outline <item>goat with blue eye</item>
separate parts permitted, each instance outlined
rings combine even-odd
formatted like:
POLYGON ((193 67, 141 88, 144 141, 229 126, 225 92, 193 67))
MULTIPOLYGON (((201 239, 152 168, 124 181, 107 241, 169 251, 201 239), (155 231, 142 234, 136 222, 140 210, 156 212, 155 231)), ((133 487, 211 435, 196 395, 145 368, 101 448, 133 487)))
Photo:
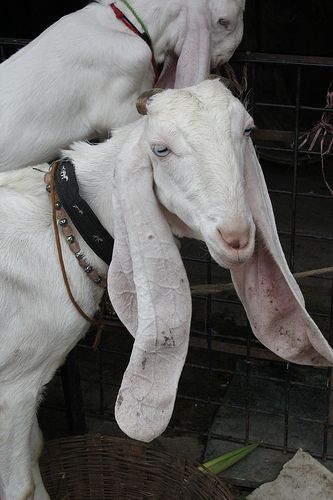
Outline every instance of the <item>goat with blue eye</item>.
POLYGON ((160 157, 164 157, 168 155, 169 155, 170 151, 165 145, 161 144, 155 144, 154 146, 153 144, 152 150, 156 156, 160 157))
MULTIPOLYGON (((305 309, 303 296, 289 270, 278 238, 271 206, 263 175, 250 139, 246 137, 252 127, 252 120, 244 107, 218 79, 184 89, 146 93, 140 100, 139 112, 146 116, 125 127, 116 129, 109 140, 94 146, 86 142, 75 143, 63 154, 74 170, 81 194, 107 232, 115 239, 110 267, 94 252, 75 228, 63 235, 63 257, 74 295, 87 315, 94 316, 104 290, 88 276, 94 271, 107 278, 108 291, 114 310, 135 340, 128 366, 124 374, 115 407, 115 417, 121 429, 131 438, 149 442, 164 432, 172 415, 179 379, 187 353, 191 320, 191 293, 185 269, 173 236, 196 238, 205 242, 212 258, 222 267, 230 269, 235 288, 244 306, 254 334, 277 355, 292 362, 317 366, 333 366, 333 351, 305 309), (161 158, 169 154, 169 146, 174 151, 165 162, 161 158)), ((53 232, 52 212, 58 210, 61 223, 63 206, 57 202, 53 208, 40 171, 48 169, 48 164, 41 164, 35 169, 30 167, 0 174, 0 283, 0 500, 33 499, 48 500, 39 471, 38 456, 43 444, 35 413, 44 388, 87 328, 87 323, 67 297, 59 268, 53 232)))

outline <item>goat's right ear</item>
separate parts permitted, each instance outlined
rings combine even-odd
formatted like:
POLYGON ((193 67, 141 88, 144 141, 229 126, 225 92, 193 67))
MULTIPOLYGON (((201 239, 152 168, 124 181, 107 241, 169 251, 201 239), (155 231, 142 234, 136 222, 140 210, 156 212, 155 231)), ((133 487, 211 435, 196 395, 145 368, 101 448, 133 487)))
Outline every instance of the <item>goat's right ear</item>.
POLYGON ((298 286, 288 267, 278 236, 271 204, 264 177, 253 146, 249 139, 246 156, 245 181, 247 200, 257 227, 256 247, 253 255, 250 260, 238 267, 231 270, 232 278, 237 292, 247 313, 253 332, 260 341, 273 352, 282 358, 295 363, 316 366, 333 366, 333 351, 324 337, 304 307, 304 301, 301 291, 298 286))
POLYGON ((121 429, 130 437, 144 441, 150 441, 162 433, 168 424, 172 413, 179 379, 187 353, 191 315, 191 295, 185 270, 169 226, 164 217, 154 193, 152 168, 147 153, 143 151, 141 143, 144 125, 142 120, 130 133, 117 160, 114 183, 113 200, 114 234, 115 240, 113 258, 108 273, 108 290, 112 304, 119 317, 135 338, 132 354, 118 396, 115 411, 116 419, 121 429))
POLYGON ((185 37, 178 60, 167 54, 165 64, 160 78, 157 83, 157 86, 167 88, 182 88, 192 86, 200 83, 208 77, 211 64, 211 37, 208 23, 207 12, 203 5, 196 8, 194 5, 187 9, 186 18, 185 37))

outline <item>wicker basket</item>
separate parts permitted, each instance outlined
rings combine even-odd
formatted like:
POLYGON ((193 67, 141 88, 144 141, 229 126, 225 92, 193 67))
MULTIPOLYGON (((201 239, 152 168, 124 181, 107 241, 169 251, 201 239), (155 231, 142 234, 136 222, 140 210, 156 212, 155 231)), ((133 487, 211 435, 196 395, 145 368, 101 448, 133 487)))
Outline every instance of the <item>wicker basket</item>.
POLYGON ((45 449, 41 462, 41 469, 44 482, 52 500, 182 500, 232 500, 232 496, 222 481, 207 473, 200 471, 194 464, 190 464, 184 459, 155 450, 148 446, 130 440, 97 435, 86 435, 82 436, 53 440, 46 444, 45 449))

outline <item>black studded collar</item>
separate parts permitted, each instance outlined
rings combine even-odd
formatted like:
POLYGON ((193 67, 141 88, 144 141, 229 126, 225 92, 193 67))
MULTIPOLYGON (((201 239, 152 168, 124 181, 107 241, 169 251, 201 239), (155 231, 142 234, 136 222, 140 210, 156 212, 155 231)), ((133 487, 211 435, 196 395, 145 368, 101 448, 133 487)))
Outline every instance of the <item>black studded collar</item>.
POLYGON ((79 186, 77 180, 73 163, 68 159, 64 159, 56 162, 57 166, 54 179, 56 192, 61 203, 71 220, 73 224, 84 240, 98 257, 100 257, 108 266, 111 263, 114 240, 101 223, 87 202, 81 198, 79 191, 79 186))

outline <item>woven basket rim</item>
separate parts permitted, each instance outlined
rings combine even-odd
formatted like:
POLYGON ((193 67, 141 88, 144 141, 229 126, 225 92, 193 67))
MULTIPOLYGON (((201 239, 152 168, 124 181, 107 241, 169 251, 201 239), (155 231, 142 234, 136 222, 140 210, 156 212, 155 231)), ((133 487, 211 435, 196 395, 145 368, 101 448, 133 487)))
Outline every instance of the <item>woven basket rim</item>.
MULTIPOLYGON (((125 438, 98 434, 86 434, 81 436, 72 436, 53 439, 45 442, 45 451, 41 459, 41 471, 45 485, 52 499, 57 500, 62 498, 75 499, 91 499, 95 500, 104 499, 141 499, 151 498, 155 500, 161 498, 165 499, 165 492, 167 488, 179 491, 179 498, 189 499, 220 500, 234 500, 224 481, 208 472, 198 470, 198 464, 183 457, 174 456, 167 452, 157 449, 151 445, 125 438), (145 493, 140 494, 140 488, 144 488, 145 493)), ((177 497, 170 493, 172 500, 177 497)))

